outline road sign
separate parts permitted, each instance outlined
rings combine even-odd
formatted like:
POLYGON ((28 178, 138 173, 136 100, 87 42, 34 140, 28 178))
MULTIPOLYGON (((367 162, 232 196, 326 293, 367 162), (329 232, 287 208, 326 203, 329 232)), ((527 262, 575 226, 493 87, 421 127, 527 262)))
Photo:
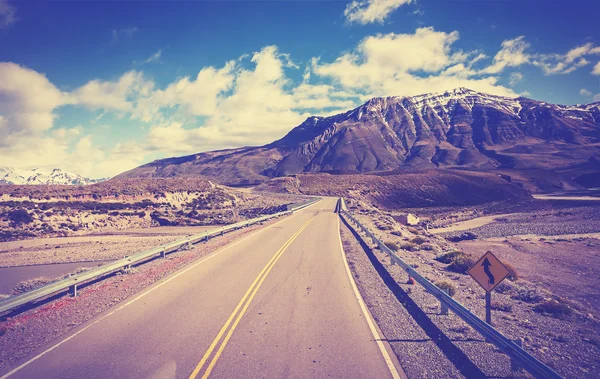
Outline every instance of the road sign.
POLYGON ((500 260, 489 251, 488 251, 467 271, 473 278, 477 282, 484 288, 486 292, 490 292, 511 273, 505 266, 504 266, 500 260))

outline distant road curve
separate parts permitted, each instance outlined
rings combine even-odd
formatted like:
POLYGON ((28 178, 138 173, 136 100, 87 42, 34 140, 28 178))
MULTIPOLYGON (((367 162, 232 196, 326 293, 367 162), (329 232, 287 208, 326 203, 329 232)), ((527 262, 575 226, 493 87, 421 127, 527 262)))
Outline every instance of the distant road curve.
POLYGON ((536 199, 543 200, 562 200, 583 201, 600 201, 600 197, 588 196, 574 196, 556 195, 552 195, 539 194, 535 195, 531 195, 536 199))

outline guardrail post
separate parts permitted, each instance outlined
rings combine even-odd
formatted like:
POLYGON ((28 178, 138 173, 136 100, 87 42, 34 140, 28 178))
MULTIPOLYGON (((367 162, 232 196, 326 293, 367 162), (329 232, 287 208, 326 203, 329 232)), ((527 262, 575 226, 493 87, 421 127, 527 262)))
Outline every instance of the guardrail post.
POLYGON ((209 237, 207 234, 204 239, 205 243, 208 242, 209 238, 209 237))
POLYGON ((162 258, 166 258, 166 251, 164 250, 162 250, 160 254, 162 258))
MULTIPOLYGON (((441 315, 448 315, 449 308, 448 307, 444 302, 440 301, 441 307, 441 315)), ((448 295, 449 295, 449 289, 445 288, 441 288, 439 289, 448 295)))
MULTIPOLYGON (((511 370, 514 372, 520 371, 522 368, 523 367, 519 365, 517 361, 512 358, 511 359, 511 370)), ((518 346, 522 348, 522 339, 518 339, 511 341, 516 344, 518 346)))
POLYGON ((223 230, 220 232, 220 236, 223 236, 224 235, 224 231, 223 230))
POLYGON ((77 295, 78 290, 78 286, 77 284, 73 284, 73 285, 69 287, 69 293, 72 297, 76 297, 77 295))

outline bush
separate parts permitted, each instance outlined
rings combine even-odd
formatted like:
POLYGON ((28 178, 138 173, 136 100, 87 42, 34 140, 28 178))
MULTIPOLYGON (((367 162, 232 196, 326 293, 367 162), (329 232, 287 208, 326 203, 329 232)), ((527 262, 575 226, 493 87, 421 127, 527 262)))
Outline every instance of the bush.
POLYGON ((436 247, 433 245, 429 243, 424 243, 426 244, 421 245, 421 249, 424 250, 429 251, 436 250, 436 247))
POLYGON ((463 255, 465 254, 461 251, 456 250, 458 251, 454 251, 443 254, 435 258, 436 261, 447 264, 451 263, 458 255, 463 255))
POLYGON ((509 281, 504 281, 495 287, 495 289, 496 291, 503 294, 507 293, 513 290, 516 287, 509 281))
POLYGON ((572 309, 566 304, 553 299, 554 300, 546 300, 542 303, 538 304, 534 307, 534 311, 552 317, 558 318, 563 316, 567 316, 572 314, 572 309))
POLYGON ((409 242, 405 243, 404 243, 400 246, 403 250, 412 251, 417 251, 420 249, 419 246, 413 243, 409 242))
POLYGON ((419 236, 412 239, 413 244, 414 243, 420 245, 428 241, 426 238, 419 236))
POLYGON ((376 226, 378 227, 377 228, 381 230, 392 230, 393 228, 393 227, 389 225, 384 225, 380 224, 376 226))
POLYGON ((447 270, 458 273, 466 274, 469 268, 471 268, 476 262, 475 258, 470 255, 458 250, 446 253, 435 258, 439 262, 449 264, 446 268, 447 270))
POLYGON ((452 236, 447 238, 450 242, 458 242, 468 240, 474 240, 478 238, 478 237, 475 233, 469 232, 465 232, 460 235, 456 236, 452 236))
POLYGON ((449 296, 453 297, 456 292, 456 288, 453 283, 452 283, 448 281, 439 281, 434 283, 439 288, 448 290, 448 292, 449 296))
POLYGON ((495 301, 494 300, 491 304, 491 309, 496 310, 498 310, 504 312, 512 312, 512 304, 503 302, 495 301))
POLYGON ((469 255, 463 254, 461 255, 457 255, 455 259, 447 266, 447 269, 453 272, 464 274, 468 273, 467 272, 476 262, 475 258, 469 255))
POLYGON ((399 250, 400 248, 400 246, 395 242, 389 241, 384 243, 386 247, 387 247, 391 250, 395 252, 399 250))
POLYGON ((34 221, 33 220, 33 219, 27 210, 23 209, 17 209, 9 212, 8 215, 9 220, 13 222, 13 223, 17 225, 24 224, 28 224, 34 221))
POLYGON ((516 293, 511 298, 519 300, 529 303, 537 303, 541 301, 544 297, 540 294, 536 288, 516 287, 516 293))

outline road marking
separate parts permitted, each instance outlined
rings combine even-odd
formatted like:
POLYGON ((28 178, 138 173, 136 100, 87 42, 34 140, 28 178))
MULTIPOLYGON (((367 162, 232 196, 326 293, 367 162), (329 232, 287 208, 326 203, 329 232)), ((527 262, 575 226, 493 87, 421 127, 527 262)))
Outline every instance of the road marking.
POLYGON ((304 224, 275 254, 262 270, 248 289, 243 297, 217 335, 202 358, 188 378, 195 379, 198 375, 204 366, 233 320, 235 318, 234 322, 202 376, 203 379, 209 377, 213 369, 236 328, 259 289, 266 278, 279 259, 291 244, 312 221, 317 216, 315 215, 304 224), (242 309, 238 314, 241 307, 242 309))
POLYGON ((349 267, 343 247, 341 236, 339 217, 337 219, 338 229, 338 233, 341 255, 353 290, 368 324, 372 334, 374 337, 391 374, 394 379, 401 379, 401 377, 389 354, 376 327, 369 310, 367 308, 355 282, 349 267))
MULTIPOLYGON (((0 377, 0 379, 6 379, 22 369, 73 338, 108 317, 138 300, 144 297, 148 294, 159 288, 201 264, 211 259, 237 245, 263 232, 289 219, 285 218, 258 231, 246 237, 228 245, 195 263, 187 267, 181 271, 174 274, 158 284, 124 304, 96 320, 87 326, 44 351, 12 370, 0 377)), ((319 203, 319 201, 300 211, 305 210, 319 203)))

